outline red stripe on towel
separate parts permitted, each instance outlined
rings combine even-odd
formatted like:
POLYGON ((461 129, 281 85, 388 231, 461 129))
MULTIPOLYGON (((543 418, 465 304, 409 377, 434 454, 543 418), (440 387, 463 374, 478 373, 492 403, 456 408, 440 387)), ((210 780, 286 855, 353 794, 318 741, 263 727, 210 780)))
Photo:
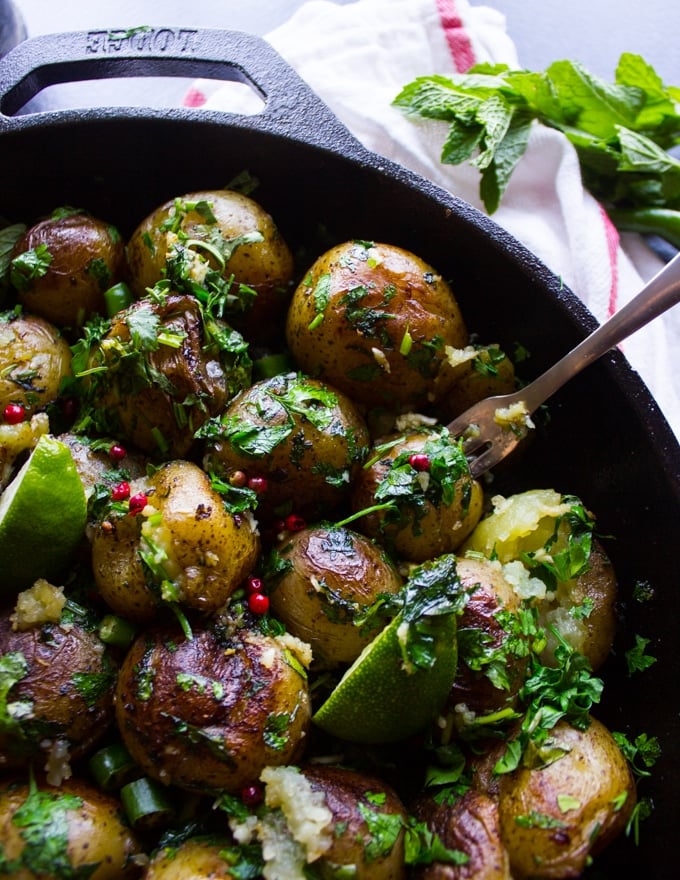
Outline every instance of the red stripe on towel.
POLYGON ((618 283, 619 279, 618 270, 618 251, 620 240, 618 231, 610 219, 602 206, 600 206, 600 213, 603 221, 610 268, 610 286, 608 306, 608 316, 612 315, 616 312, 618 305, 618 283))
POLYGON ((464 73, 476 63, 474 51, 469 37, 457 12, 455 0, 436 0, 441 22, 457 73, 464 73))
POLYGON ((191 87, 187 92, 183 100, 182 105, 188 107, 199 107, 206 103, 206 97, 204 93, 195 87, 191 87))

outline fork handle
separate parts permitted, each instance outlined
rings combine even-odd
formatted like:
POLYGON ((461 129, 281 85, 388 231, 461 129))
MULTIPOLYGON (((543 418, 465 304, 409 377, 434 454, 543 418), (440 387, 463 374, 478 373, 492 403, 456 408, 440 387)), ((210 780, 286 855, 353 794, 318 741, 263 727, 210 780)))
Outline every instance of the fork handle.
POLYGON ((635 297, 549 369, 522 389, 520 395, 531 414, 570 379, 591 363, 602 356, 626 338, 680 301, 680 254, 677 254, 655 275, 645 285, 635 297))

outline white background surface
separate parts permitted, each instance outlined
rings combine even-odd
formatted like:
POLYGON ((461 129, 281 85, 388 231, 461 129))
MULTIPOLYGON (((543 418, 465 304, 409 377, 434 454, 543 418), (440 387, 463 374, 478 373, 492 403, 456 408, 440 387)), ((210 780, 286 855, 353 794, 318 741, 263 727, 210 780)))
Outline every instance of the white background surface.
MULTIPOLYGON (((471 0, 473 5, 490 5, 507 16, 508 31, 517 46, 522 65, 534 69, 543 69, 552 61, 566 57, 580 60, 600 76, 611 77, 618 57, 624 51, 638 52, 653 64, 667 82, 680 86, 680 53, 677 45, 680 32, 680 3, 674 0, 513 0, 471 0)), ((30 35, 93 28, 112 28, 145 25, 171 25, 215 27, 246 30, 263 34, 285 21, 304 0, 14 0, 22 13, 30 35)))

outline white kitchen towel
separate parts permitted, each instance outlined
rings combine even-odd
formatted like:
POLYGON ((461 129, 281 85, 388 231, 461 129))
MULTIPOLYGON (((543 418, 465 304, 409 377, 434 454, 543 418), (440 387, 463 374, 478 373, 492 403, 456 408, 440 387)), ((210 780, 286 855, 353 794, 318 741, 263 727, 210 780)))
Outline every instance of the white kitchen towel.
MULTIPOLYGON (((341 6, 327 0, 309 0, 282 26, 267 34, 266 38, 366 147, 415 171, 483 210, 478 193, 478 172, 469 165, 442 165, 439 156, 448 125, 444 122, 408 119, 392 102, 403 86, 419 75, 463 73, 478 62, 503 62, 516 69, 522 65, 502 14, 494 8, 469 4, 468 0, 361 0, 341 6)), ((576 151, 561 133, 536 124, 525 155, 515 171, 494 219, 544 261, 585 303, 600 322, 629 300, 663 264, 638 235, 620 236, 597 201, 583 188, 576 151)), ((680 339, 680 306, 631 336, 621 347, 655 397, 676 435, 680 438, 680 381, 677 350, 680 339)), ((197 79, 185 97, 186 106, 238 111, 244 97, 232 84, 197 79)))

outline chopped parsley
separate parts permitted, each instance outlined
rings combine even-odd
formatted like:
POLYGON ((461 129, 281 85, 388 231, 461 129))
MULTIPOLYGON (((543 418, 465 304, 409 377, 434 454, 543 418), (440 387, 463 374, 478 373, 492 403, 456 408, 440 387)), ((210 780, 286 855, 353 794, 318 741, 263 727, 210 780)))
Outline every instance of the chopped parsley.
POLYGON ((48 271, 53 259, 52 255, 49 251, 46 244, 42 243, 37 246, 24 252, 13 259, 10 264, 10 281, 17 290, 21 292, 28 290, 34 281, 44 276, 48 271))
POLYGON ((77 811, 82 805, 82 800, 75 795, 57 789, 39 790, 32 779, 28 796, 11 818, 11 824, 17 829, 25 844, 19 855, 11 860, 7 858, 0 844, 0 874, 11 876, 24 873, 31 876, 47 876, 60 880, 85 880, 96 870, 98 863, 85 864, 78 868, 73 865, 69 852, 70 812, 77 811))

